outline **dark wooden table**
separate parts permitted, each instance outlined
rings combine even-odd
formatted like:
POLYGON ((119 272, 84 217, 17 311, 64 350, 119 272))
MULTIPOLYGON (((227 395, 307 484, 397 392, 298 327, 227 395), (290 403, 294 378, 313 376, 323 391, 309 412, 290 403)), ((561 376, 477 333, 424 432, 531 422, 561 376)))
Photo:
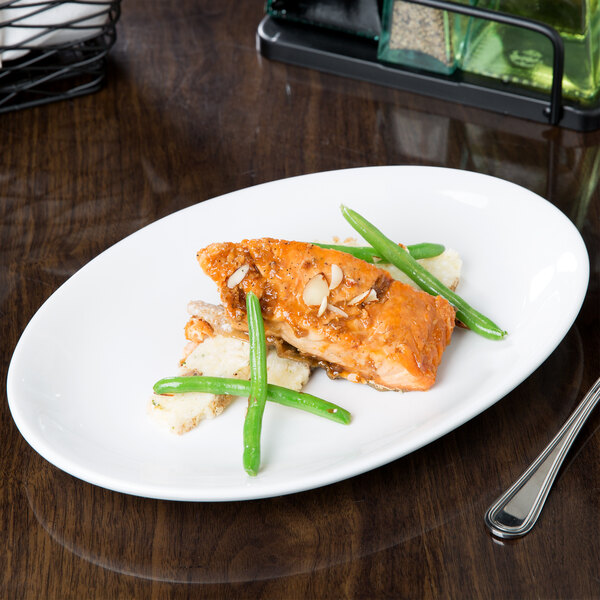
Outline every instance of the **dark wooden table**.
POLYGON ((0 116, 0 261, 1 371, 3 383, 16 341, 37 309, 64 281, 109 246, 143 226, 174 211, 227 192, 289 176, 359 166, 406 164, 444 166, 500 176, 542 195, 572 219, 585 240, 591 259, 591 279, 584 305, 571 330, 550 357, 508 396, 457 430, 418 451, 374 471, 320 489, 266 500, 235 503, 181 503, 140 498, 109 491, 80 481, 46 462, 23 440, 11 417, 3 384, 0 412, 0 597, 9 598, 600 598, 600 416, 596 412, 584 427, 556 483, 538 526, 525 538, 508 543, 493 539, 482 524, 485 509, 543 448, 599 374, 600 133, 580 134, 266 60, 256 53, 255 32, 263 11, 263 0, 236 2, 125 0, 110 61, 107 87, 97 94, 0 116))

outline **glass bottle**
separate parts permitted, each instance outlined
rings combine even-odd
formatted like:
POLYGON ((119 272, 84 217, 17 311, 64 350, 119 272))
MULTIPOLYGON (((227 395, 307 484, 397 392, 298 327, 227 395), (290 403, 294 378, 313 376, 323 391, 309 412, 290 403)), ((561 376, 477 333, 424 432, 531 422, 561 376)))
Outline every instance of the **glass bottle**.
MULTIPOLYGON (((382 12, 382 29, 378 50, 378 59, 384 62, 444 74, 451 74, 458 67, 465 42, 477 34, 471 29, 482 25, 469 17, 401 0, 385 0, 382 12)), ((456 0, 462 4, 489 6, 489 0, 456 0)))
MULTIPOLYGON (((598 0, 496 0, 495 7, 500 11, 540 21, 556 28, 564 42, 565 68, 562 88, 564 97, 581 104, 589 104, 598 98, 600 87, 600 16, 598 0)), ((545 92, 549 91, 552 83, 552 71, 553 51, 551 43, 543 35, 517 27, 489 22, 475 33, 467 42, 461 65, 462 70, 497 79, 533 90, 545 92)))

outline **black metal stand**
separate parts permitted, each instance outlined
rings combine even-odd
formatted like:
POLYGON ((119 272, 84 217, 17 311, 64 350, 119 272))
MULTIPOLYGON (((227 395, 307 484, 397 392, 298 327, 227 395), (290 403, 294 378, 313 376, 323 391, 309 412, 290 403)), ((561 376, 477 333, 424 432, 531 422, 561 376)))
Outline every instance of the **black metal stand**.
POLYGON ((550 95, 520 89, 496 80, 458 71, 449 76, 385 64, 377 59, 377 41, 269 16, 263 19, 257 30, 257 48, 267 58, 421 94, 518 117, 580 131, 592 131, 600 128, 600 104, 584 107, 563 100, 561 93, 564 53, 560 37, 554 28, 538 22, 441 0, 409 0, 417 3, 532 29, 549 38, 554 48, 553 83, 550 95))

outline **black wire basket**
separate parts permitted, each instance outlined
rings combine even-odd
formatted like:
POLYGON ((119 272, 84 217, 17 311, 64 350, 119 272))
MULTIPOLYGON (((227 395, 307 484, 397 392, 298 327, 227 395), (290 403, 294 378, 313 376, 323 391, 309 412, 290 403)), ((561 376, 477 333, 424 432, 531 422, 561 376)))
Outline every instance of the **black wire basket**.
POLYGON ((7 112, 80 96, 97 91, 103 87, 106 77, 108 52, 116 40, 116 24, 120 15, 120 0, 75 0, 63 1, 11 0, 0 2, 0 57, 2 61, 0 68, 0 113, 7 112), (61 21, 56 19, 65 14, 68 19, 61 21), (6 40, 9 31, 13 39, 6 40))

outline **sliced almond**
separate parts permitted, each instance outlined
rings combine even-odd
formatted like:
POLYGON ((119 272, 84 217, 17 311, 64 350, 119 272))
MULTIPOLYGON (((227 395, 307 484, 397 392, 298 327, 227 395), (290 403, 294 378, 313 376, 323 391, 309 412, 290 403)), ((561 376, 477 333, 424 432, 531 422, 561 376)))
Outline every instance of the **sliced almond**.
POLYGON ((327 307, 330 311, 339 316, 348 318, 348 314, 338 307, 334 305, 328 303, 327 307))
POLYGON ((359 303, 367 297, 371 290, 371 289, 368 290, 356 296, 351 300, 347 303, 350 305, 354 305, 359 303))
POLYGON ((343 272, 341 268, 336 264, 331 264, 331 278, 329 286, 329 290, 333 290, 333 289, 337 288, 343 279, 343 272))
POLYGON ((309 306, 321 306, 323 300, 327 298, 329 290, 329 287, 327 281, 322 273, 319 273, 309 280, 305 286, 303 292, 303 301, 309 306))
POLYGON ((244 278, 249 271, 250 265, 248 264, 244 264, 231 274, 227 281, 227 285, 229 289, 231 289, 238 285, 244 278))
POLYGON ((378 299, 376 291, 372 288, 367 295, 364 301, 365 303, 369 303, 375 301, 379 300, 378 299))
POLYGON ((320 305, 317 315, 319 317, 323 315, 328 306, 327 299, 327 297, 324 297, 320 305))

